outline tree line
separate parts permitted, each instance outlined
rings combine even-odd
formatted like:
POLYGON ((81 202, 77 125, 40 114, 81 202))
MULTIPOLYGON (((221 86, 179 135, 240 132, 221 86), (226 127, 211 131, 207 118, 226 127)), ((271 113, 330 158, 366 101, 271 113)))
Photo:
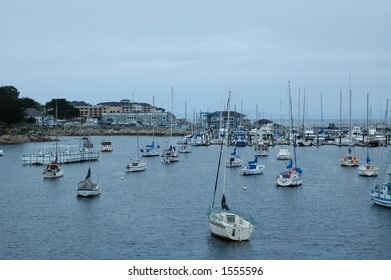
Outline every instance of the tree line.
POLYGON ((73 106, 71 102, 70 102, 65 99, 53 99, 49 102, 43 105, 31 98, 25 97, 21 98, 19 97, 20 93, 14 86, 0 86, 0 122, 8 124, 13 124, 18 123, 26 119, 26 115, 25 110, 29 108, 34 108, 41 112, 46 114, 52 116, 57 119, 69 119, 74 118, 79 116, 79 110, 73 106))

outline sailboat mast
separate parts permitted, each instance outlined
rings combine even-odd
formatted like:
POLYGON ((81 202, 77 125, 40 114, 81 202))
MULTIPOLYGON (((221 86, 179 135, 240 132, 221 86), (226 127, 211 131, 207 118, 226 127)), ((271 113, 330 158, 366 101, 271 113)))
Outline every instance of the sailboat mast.
POLYGON ((58 157, 57 159, 58 155, 58 139, 57 126, 58 112, 58 108, 57 99, 56 102, 56 106, 55 123, 55 135, 56 137, 55 142, 56 140, 55 147, 56 156, 55 160, 57 163, 58 157))
POLYGON ((171 108, 170 123, 170 146, 172 143, 172 139, 173 123, 173 87, 172 85, 171 94, 171 108))
POLYGON ((300 113, 301 109, 300 111, 301 96, 300 87, 298 93, 299 94, 298 99, 298 112, 297 117, 298 117, 297 119, 298 129, 300 129, 300 113))
POLYGON ((302 130, 302 136, 304 139, 305 133, 305 115, 306 99, 306 92, 304 87, 303 107, 303 115, 302 130))
POLYGON ((295 152, 296 140, 293 131, 293 118, 292 101, 290 87, 290 81, 288 81, 288 92, 289 96, 290 112, 290 129, 293 142, 294 161, 295 167, 296 165, 296 150, 295 152))
POLYGON ((387 147, 389 139, 388 138, 386 134, 387 126, 388 110, 388 101, 389 101, 387 97, 386 104, 386 108, 384 122, 384 129, 385 141, 385 145, 383 146, 387 147))
MULTIPOLYGON (((212 203, 212 208, 214 208, 215 199, 218 182, 220 169, 221 163, 222 151, 224 144, 224 137, 223 140, 220 145, 220 149, 219 158, 218 164, 216 177, 214 189, 214 193, 212 203)), ((230 97, 231 93, 229 90, 229 94, 227 106, 227 120, 224 126, 224 136, 226 139, 226 151, 228 150, 229 134, 229 109, 230 97)), ((225 189, 223 189, 223 194, 224 196, 225 189)), ((222 112, 221 115, 222 117, 222 112)))
POLYGON ((366 138, 367 143, 366 143, 367 148, 366 150, 367 154, 367 158, 368 158, 369 150, 369 93, 367 93, 367 119, 366 123, 367 129, 367 140, 366 138))
POLYGON ((320 94, 321 108, 321 122, 322 132, 323 130, 323 125, 324 127, 323 118, 323 104, 322 97, 322 93, 320 94))
POLYGON ((339 126, 339 132, 341 135, 341 130, 342 114, 342 89, 340 89, 340 111, 339 126))
POLYGON ((351 145, 352 137, 352 95, 351 84, 351 80, 350 71, 349 74, 349 102, 350 106, 349 113, 350 118, 349 127, 349 146, 351 145))
MULTIPOLYGON (((227 105, 227 111, 228 109, 227 118, 227 137, 228 135, 229 136, 230 118, 230 103, 231 91, 229 91, 229 93, 227 105)), ((224 172, 223 189, 223 195, 224 197, 226 190, 226 186, 227 170, 225 167, 224 172)), ((228 157, 229 137, 227 139, 226 146, 225 155, 225 159, 226 161, 228 157)))

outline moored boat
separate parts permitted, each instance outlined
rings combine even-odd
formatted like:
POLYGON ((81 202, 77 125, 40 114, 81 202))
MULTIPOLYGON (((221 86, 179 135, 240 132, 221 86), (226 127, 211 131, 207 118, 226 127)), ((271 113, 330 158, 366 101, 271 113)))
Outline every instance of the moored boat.
POLYGON ((256 158, 252 161, 247 162, 245 166, 240 170, 240 175, 255 175, 262 174, 264 169, 265 169, 265 165, 258 163, 258 157, 254 157, 256 158))
MULTIPOLYGON (((214 189, 214 193, 211 207, 208 210, 208 222, 211 233, 215 236, 226 239, 236 241, 241 241, 248 240, 252 235, 254 228, 254 220, 248 215, 233 211, 229 208, 226 202, 225 191, 226 193, 226 182, 227 169, 224 167, 224 178, 221 203, 221 207, 215 207, 215 199, 218 183, 221 159, 223 147, 223 142, 220 147, 219 160, 214 189)), ((227 106, 228 116, 226 126, 229 129, 229 124, 230 92, 229 94, 227 106)), ((228 143, 226 144, 225 154, 226 160, 228 157, 228 143)))
POLYGON ((78 186, 77 191, 78 196, 87 197, 96 196, 101 194, 101 189, 99 183, 95 181, 91 180, 91 169, 89 168, 85 179, 79 182, 78 186))
POLYGON ((111 152, 113 151, 112 142, 108 140, 102 140, 101 142, 100 151, 103 152, 111 152))
POLYGON ((237 154, 236 148, 236 146, 231 154, 230 152, 230 155, 226 161, 226 167, 240 167, 242 164, 242 160, 240 156, 240 155, 237 154))

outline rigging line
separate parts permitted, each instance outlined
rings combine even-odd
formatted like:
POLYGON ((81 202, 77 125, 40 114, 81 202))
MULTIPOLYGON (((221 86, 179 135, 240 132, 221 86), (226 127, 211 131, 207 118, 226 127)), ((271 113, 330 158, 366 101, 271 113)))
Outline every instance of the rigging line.
MULTIPOLYGON (((212 209, 214 206, 216 193, 218 182, 219 174, 220 170, 222 153, 224 144, 224 137, 220 145, 219 161, 218 162, 217 173, 215 182, 214 193, 212 203, 212 209)), ((228 147, 229 133, 229 132, 227 128, 228 126, 229 119, 227 115, 227 122, 224 123, 224 130, 226 138, 227 143, 226 143, 228 147), (227 131, 225 130, 227 129, 227 131)), ((228 114, 230 99, 231 92, 229 90, 229 93, 227 105, 227 114, 228 114)))

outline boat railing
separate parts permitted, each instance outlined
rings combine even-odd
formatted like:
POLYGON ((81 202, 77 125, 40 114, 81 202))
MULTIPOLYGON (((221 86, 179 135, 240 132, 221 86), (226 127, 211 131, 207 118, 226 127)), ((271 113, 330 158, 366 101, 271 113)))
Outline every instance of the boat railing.
MULTIPOLYGON (((255 224, 255 221, 253 217, 247 213, 241 211, 233 210, 224 210, 224 212, 229 213, 235 214, 241 217, 245 220, 251 223, 251 224, 255 224)), ((222 211, 222 208, 220 207, 215 207, 213 208, 209 207, 208 210, 208 217, 212 217, 214 214, 222 211)))

